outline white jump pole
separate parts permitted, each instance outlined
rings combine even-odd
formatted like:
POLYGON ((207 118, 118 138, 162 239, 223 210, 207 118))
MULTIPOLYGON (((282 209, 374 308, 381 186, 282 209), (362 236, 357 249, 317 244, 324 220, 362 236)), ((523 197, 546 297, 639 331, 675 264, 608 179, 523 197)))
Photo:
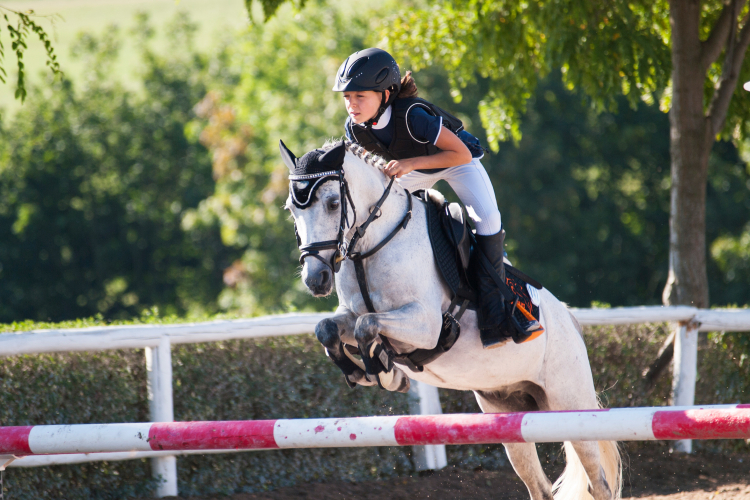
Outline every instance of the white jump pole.
MULTIPOLYGON (((692 320, 680 322, 676 325, 673 364, 672 395, 672 405, 677 406, 692 406, 695 402, 695 389, 697 377, 697 359, 699 323, 692 320)), ((688 453, 692 453, 692 440, 684 439, 673 442, 672 447, 673 451, 688 453)))
MULTIPOLYGON (((169 336, 161 336, 157 347, 149 347, 145 348, 146 365, 148 375, 147 386, 151 422, 174 422, 172 379, 171 346, 169 336)), ((151 459, 153 477, 160 481, 155 492, 157 498, 178 495, 176 456, 162 456, 151 459)))
POLYGON ((231 450, 393 446, 580 441, 634 441, 700 439, 750 439, 750 405, 721 405, 717 406, 607 409, 579 411, 484 414, 459 414, 309 419, 290 419, 247 421, 98 424, 0 427, 0 455, 19 457, 35 455, 145 451, 196 450, 231 450))

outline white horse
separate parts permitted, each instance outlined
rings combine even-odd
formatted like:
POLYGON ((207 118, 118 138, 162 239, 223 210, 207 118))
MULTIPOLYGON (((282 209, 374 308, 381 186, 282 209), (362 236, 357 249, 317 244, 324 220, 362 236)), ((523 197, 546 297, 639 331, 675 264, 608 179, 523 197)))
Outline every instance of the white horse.
MULTIPOLYGON (((566 306, 544 288, 540 293, 540 320, 546 331, 541 337, 519 345, 510 341, 493 350, 482 349, 475 312, 469 310, 462 316, 460 337, 448 352, 425 366, 421 373, 398 364, 383 384, 387 390, 408 390, 408 377, 439 387, 458 390, 473 390, 482 412, 553 411, 595 409, 600 408, 580 327, 566 306)), ((368 312, 352 262, 345 259, 333 278, 335 248, 313 251, 313 258, 303 258, 302 279, 314 296, 328 296, 335 282, 339 305, 334 316, 318 324, 316 333, 331 358, 341 360, 345 356, 343 343, 350 346, 367 345, 380 335, 387 337, 393 348, 400 353, 433 348, 441 331, 442 313, 450 305, 450 291, 443 281, 435 262, 427 231, 425 206, 415 198, 410 223, 376 253, 364 260, 369 291, 376 313, 368 312)), ((347 143, 342 167, 354 207, 335 178, 323 179, 304 209, 290 196, 285 206, 292 214, 301 248, 320 242, 329 243, 336 238, 341 224, 346 242, 356 233, 352 215, 355 209, 360 223, 382 196, 390 180, 380 169, 386 163, 356 145, 347 143), (346 217, 341 216, 342 205, 347 210, 346 217)), ((564 443, 567 461, 565 471, 553 485, 544 473, 534 444, 504 444, 514 470, 526 485, 532 500, 615 500, 621 497, 621 462, 617 443, 608 441, 564 443)), ((371 224, 356 246, 363 253, 382 241, 401 223, 408 208, 410 194, 396 183, 381 208, 381 216, 371 224)), ((366 386, 377 383, 374 377, 359 370, 348 378, 366 386)), ((285 161, 291 170, 297 159, 286 149, 285 161)), ((323 148, 329 152, 334 146, 328 144, 323 148)))

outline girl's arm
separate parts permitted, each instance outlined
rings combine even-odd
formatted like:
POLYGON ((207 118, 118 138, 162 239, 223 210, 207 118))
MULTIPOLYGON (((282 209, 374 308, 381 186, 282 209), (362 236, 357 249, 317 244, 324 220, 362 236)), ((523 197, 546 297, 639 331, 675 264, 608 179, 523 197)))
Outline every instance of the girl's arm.
POLYGON ((408 159, 390 161, 384 170, 387 175, 392 176, 400 177, 414 170, 421 169, 434 169, 447 168, 467 164, 472 160, 472 156, 469 150, 463 142, 452 132, 443 126, 435 144, 441 151, 435 155, 417 157, 408 159))

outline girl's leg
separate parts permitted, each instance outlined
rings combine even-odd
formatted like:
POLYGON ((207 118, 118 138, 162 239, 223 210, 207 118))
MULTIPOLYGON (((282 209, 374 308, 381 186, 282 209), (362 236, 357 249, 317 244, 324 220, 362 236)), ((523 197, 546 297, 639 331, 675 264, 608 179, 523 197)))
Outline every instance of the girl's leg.
MULTIPOLYGON (((504 247, 504 231, 493 188, 486 171, 477 158, 470 163, 441 172, 466 207, 469 216, 474 221, 477 232, 476 240, 481 250, 501 280, 505 282, 504 247)), ((517 342, 522 342, 529 339, 541 327, 537 321, 521 323, 519 331, 507 317, 505 300, 489 270, 483 270, 477 274, 477 286, 480 294, 478 313, 480 336, 484 348, 493 348, 503 344, 510 336, 517 342)))
POLYGON ((440 177, 446 180, 465 206, 469 216, 474 222, 478 235, 493 235, 499 233, 502 227, 501 218, 493 188, 486 171, 478 159, 473 159, 470 163, 450 168, 441 172, 440 177))
POLYGON ((421 172, 413 171, 396 180, 397 182, 408 191, 411 193, 420 189, 431 189, 435 183, 442 178, 436 174, 426 174, 421 172))

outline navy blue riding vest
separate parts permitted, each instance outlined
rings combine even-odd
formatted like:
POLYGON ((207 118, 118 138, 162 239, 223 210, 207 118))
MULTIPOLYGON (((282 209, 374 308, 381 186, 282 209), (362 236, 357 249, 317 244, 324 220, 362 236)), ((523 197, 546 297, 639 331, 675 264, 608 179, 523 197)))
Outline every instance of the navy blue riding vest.
POLYGON ((354 124, 350 121, 347 122, 349 135, 352 140, 367 150, 382 157, 387 161, 433 155, 441 151, 438 147, 431 143, 418 140, 410 132, 407 119, 409 111, 419 106, 427 111, 430 115, 442 117, 442 124, 456 135, 463 130, 463 124, 459 119, 437 106, 423 99, 414 97, 396 99, 392 105, 392 114, 391 118, 394 122, 393 136, 390 145, 385 145, 368 129, 354 124))

